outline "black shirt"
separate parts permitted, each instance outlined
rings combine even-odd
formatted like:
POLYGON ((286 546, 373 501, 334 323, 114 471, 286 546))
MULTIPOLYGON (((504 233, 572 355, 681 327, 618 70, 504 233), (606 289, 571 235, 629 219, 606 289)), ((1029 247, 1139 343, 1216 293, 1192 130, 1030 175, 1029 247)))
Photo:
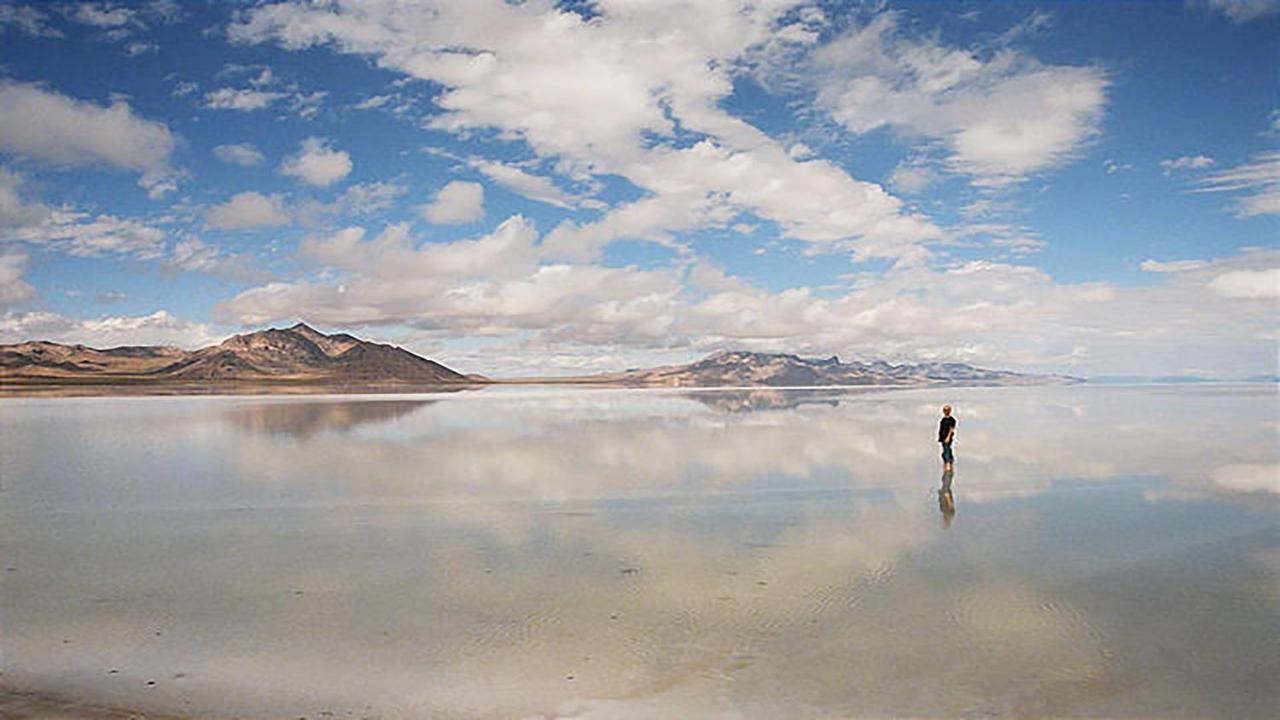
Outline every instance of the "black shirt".
POLYGON ((950 431, 956 427, 956 419, 951 416, 945 416, 941 419, 938 437, 939 442, 946 442, 950 431))

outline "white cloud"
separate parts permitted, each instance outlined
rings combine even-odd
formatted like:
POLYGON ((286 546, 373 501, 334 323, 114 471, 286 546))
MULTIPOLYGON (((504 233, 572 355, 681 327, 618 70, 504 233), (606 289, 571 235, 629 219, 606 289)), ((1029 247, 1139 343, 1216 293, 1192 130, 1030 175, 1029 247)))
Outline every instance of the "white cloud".
POLYGON ((259 110, 267 107, 281 99, 289 96, 285 93, 275 92, 249 88, 240 89, 225 87, 206 93, 204 97, 204 106, 211 109, 246 111, 259 110))
POLYGON ((0 308, 34 297, 36 293, 33 287, 24 281, 23 276, 27 256, 23 253, 7 252, 0 255, 0 308))
POLYGON ((355 215, 371 215, 391 207, 396 200, 408 192, 408 187, 399 184, 386 182, 375 182, 353 185, 345 190, 336 202, 339 212, 355 215))
POLYGON ((1110 175, 1126 171, 1132 170, 1134 166, 1130 163, 1117 161, 1113 159, 1106 159, 1103 163, 1106 174, 1110 175))
POLYGON ((140 316, 111 316, 93 319, 77 319, 50 312, 8 313, 0 316, 0 342, 17 343, 36 339, 67 343, 81 343, 93 347, 104 348, 132 345, 168 345, 191 349, 206 346, 220 341, 226 334, 217 332, 209 324, 184 321, 162 309, 148 315, 140 316))
POLYGON ((0 81, 0 151, 26 156, 34 160, 57 166, 81 166, 101 163, 114 167, 143 173, 142 185, 152 188, 170 173, 170 156, 178 141, 165 125, 138 117, 126 102, 116 101, 107 106, 79 100, 29 84, 0 81))
POLYGON ((280 173, 298 178, 303 182, 315 186, 326 187, 345 178, 354 169, 349 154, 344 151, 332 149, 326 139, 311 137, 302 141, 299 151, 281 162, 280 173))
POLYGON ((359 227, 303 242, 300 252, 306 257, 343 272, 342 279, 333 283, 272 283, 242 293, 219 307, 223 315, 241 322, 259 323, 302 315, 330 325, 407 323, 423 329, 448 329, 473 335, 509 335, 523 331, 564 332, 577 337, 639 344, 659 342, 672 320, 668 310, 680 286, 678 274, 668 270, 652 271, 540 262, 536 231, 528 221, 518 216, 506 220, 490 235, 449 243, 412 243, 406 226, 393 226, 369 241, 359 227))
POLYGON ((0 8, 0 32, 9 27, 14 27, 32 36, 39 37, 63 37, 63 33, 48 24, 49 16, 38 7, 6 4, 2 4, 0 8))
POLYGON ((1210 288, 1225 297, 1232 298, 1265 299, 1280 300, 1280 267, 1263 270, 1238 270, 1224 273, 1213 278, 1209 283, 1210 288))
POLYGON ((1235 215, 1242 218, 1264 215, 1280 215, 1280 151, 1269 151, 1255 155, 1250 162, 1217 172, 1201 179, 1197 192, 1244 192, 1235 202, 1235 215))
POLYGON ((1182 156, 1161 161, 1160 165, 1165 175, 1169 175, 1178 170, 1198 170, 1208 168, 1215 164, 1214 159, 1203 155, 1197 155, 1193 156, 1182 156))
POLYGON ((851 132, 862 134, 887 125, 917 134, 946 147, 948 167, 971 176, 979 186, 1004 186, 1072 160, 1088 140, 1097 134, 1105 105, 1108 80, 1100 68, 1042 64, 1034 58, 1006 47, 986 54, 944 46, 935 39, 910 37, 898 27, 896 14, 886 11, 862 27, 856 27, 815 51, 819 105, 851 132))
POLYGON ((159 50, 159 46, 155 43, 139 42, 132 42, 125 46, 124 50, 126 55, 130 57, 134 57, 159 50))
POLYGON ((936 181, 938 177, 936 172, 930 167, 918 164, 909 163, 900 165, 893 170, 889 177, 889 183, 896 189, 909 194, 915 194, 921 192, 936 181))
POLYGON ((373 182, 352 185, 331 202, 325 203, 313 200, 304 200, 297 205, 295 214, 301 224, 310 227, 326 225, 336 218, 351 216, 366 217, 375 215, 395 205, 398 200, 409 191, 407 186, 392 182, 373 182))
POLYGON ((130 255, 143 259, 155 259, 163 255, 167 233, 137 220, 102 214, 95 217, 87 213, 63 209, 52 210, 41 224, 17 229, 9 238, 46 247, 75 256, 92 257, 111 255, 130 255))
POLYGON ((116 28, 125 26, 136 22, 136 13, 128 8, 82 2, 76 8, 74 13, 69 17, 76 22, 100 28, 116 28))
POLYGON ((381 95, 373 95, 361 101, 355 105, 355 109, 374 109, 381 108, 397 98, 396 94, 383 94, 381 95))
POLYGON ((815 152, 807 145, 803 143, 796 143, 787 148, 787 153, 792 159, 799 160, 804 160, 815 156, 815 152))
POLYGON ((562 208, 573 208, 582 205, 599 205, 591 200, 584 201, 576 198, 557 187, 549 178, 529 173, 515 166, 481 158, 471 158, 467 164, 492 180, 527 198, 562 208))
MULTIPOLYGON (((975 261, 949 266, 899 265, 870 279, 819 294, 803 287, 772 292, 730 276, 704 260, 689 257, 670 267, 644 270, 559 261, 526 220, 516 216, 482 238, 448 243, 414 243, 407 226, 393 226, 372 239, 357 227, 304 241, 299 253, 332 273, 326 280, 272 283, 246 291, 218 308, 227 319, 254 324, 304 315, 335 326, 404 324, 449 335, 505 339, 486 349, 498 363, 504 353, 572 347, 626 355, 632 365, 679 350, 692 354, 734 348, 904 361, 955 360, 990 366, 1089 373, 1098 371, 1145 374, 1176 371, 1193 364, 1212 364, 1244 374, 1260 372, 1259 359, 1273 356, 1274 314, 1269 306, 1226 298, 1210 285, 1214 277, 1280 262, 1280 252, 1255 250, 1165 275, 1159 286, 1127 288, 1104 283, 1060 283, 1039 269, 1022 264, 975 261)), ((1253 287, 1261 282, 1252 277, 1237 282, 1253 287)))
POLYGON ((264 282, 272 279, 272 273, 263 269, 255 259, 243 254, 230 254, 195 237, 187 237, 175 243, 169 255, 161 266, 166 270, 181 272, 197 272, 213 276, 244 282, 264 282))
POLYGON ((1193 270, 1197 270, 1207 266, 1209 261, 1201 260, 1189 260, 1159 261, 1152 259, 1144 260, 1139 266, 1145 272, 1166 273, 1183 272, 1193 270))
MULTIPOLYGON (((719 224, 725 216, 747 211, 781 224, 787 232, 832 250, 857 246, 867 256, 920 256, 919 243, 940 236, 936 227, 903 211, 900 203, 875 185, 857 181, 832 163, 799 161, 759 130, 727 113, 720 104, 732 91, 732 68, 754 47, 769 39, 792 2, 668 4, 606 3, 590 21, 573 12, 541 4, 368 4, 342 1, 324 6, 282 2, 256 7, 228 29, 233 41, 278 43, 293 50, 331 42, 339 51, 372 56, 379 65, 446 87, 435 101, 441 112, 428 120, 429 127, 462 134, 496 129, 503 138, 523 140, 539 158, 555 160, 558 173, 581 180, 605 174, 622 175, 645 194, 634 206, 616 209, 624 216, 649 215, 647 222, 607 218, 585 230, 564 229, 580 237, 564 244, 578 253, 592 253, 621 236, 662 238, 669 230, 719 224), (695 148, 676 141, 675 122, 687 133, 708 138, 695 148)), ((565 200, 542 186, 541 198, 565 200)), ((529 179, 508 177, 532 192, 529 179)))
POLYGON ((224 204, 211 207, 206 214, 206 222, 212 227, 225 230, 280 226, 288 223, 290 218, 279 195, 267 196, 257 192, 243 192, 235 195, 224 204))
POLYGON ((1221 13, 1236 23, 1242 23, 1268 16, 1280 10, 1280 0, 1208 0, 1208 6, 1212 9, 1221 13))
POLYGON ((229 144, 216 146, 212 151, 216 158, 224 163, 248 167, 262 164, 265 159, 263 155, 257 148, 250 144, 229 144))
POLYGON ((25 200, 20 191, 23 181, 22 177, 0 166, 0 229, 38 224, 48 216, 49 209, 41 204, 25 200))
POLYGON ((430 203, 422 207, 422 215, 432 222, 438 224, 458 224, 474 222, 485 217, 483 204, 484 192, 483 186, 477 183, 461 181, 451 181, 441 189, 430 203))
POLYGON ((312 119, 319 112, 328 93, 324 91, 303 92, 296 83, 283 83, 268 66, 256 65, 242 65, 230 64, 216 75, 220 80, 233 76, 246 76, 247 87, 225 86, 206 93, 203 104, 205 108, 248 112, 265 109, 283 101, 288 110, 303 119, 312 119))

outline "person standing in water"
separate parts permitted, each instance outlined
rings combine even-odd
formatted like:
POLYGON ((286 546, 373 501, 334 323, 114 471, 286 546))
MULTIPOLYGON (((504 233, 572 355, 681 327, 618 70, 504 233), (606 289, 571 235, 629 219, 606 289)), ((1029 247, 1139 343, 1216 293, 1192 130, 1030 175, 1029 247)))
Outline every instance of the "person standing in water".
POLYGON ((956 420, 951 414, 952 409, 950 405, 944 405, 942 409, 943 416, 940 422, 938 434, 938 440, 942 446, 942 458, 944 471, 953 472, 954 457, 952 450, 952 443, 954 439, 956 430, 956 420))

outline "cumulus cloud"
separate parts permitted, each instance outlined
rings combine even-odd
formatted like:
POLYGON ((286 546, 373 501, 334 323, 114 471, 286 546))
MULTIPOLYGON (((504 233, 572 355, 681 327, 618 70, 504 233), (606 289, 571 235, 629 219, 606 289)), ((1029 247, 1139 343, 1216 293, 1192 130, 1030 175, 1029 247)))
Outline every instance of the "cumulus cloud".
POLYGON ((441 189, 430 203, 422 207, 422 215, 432 222, 438 224, 458 224, 474 222, 484 217, 483 199, 484 195, 483 186, 477 183, 461 181, 452 181, 441 189))
POLYGON ((24 281, 24 267, 28 257, 24 253, 16 252, 0 253, 0 308, 34 297, 36 293, 33 287, 24 281))
POLYGON ((26 226, 38 224, 48 216, 48 208, 38 203, 30 201, 22 197, 21 189, 23 177, 0 166, 0 229, 26 226))
POLYGON ((658 342, 668 328, 670 303, 681 287, 678 275, 670 270, 642 270, 541 262, 535 227, 518 215, 505 221, 491 235, 448 243, 414 243, 406 226, 392 226, 370 240, 362 228, 351 228, 303 242, 302 256, 343 273, 338 282, 276 282, 246 291, 219 307, 221 314, 238 322, 261 323, 302 315, 328 325, 409 324, 422 329, 448 329, 474 335, 508 335, 522 331, 572 331, 574 335, 625 342, 658 342))
POLYGON ((266 282, 273 277, 272 273, 266 270, 253 258, 244 254, 228 253, 195 237, 186 237, 175 243, 169 255, 161 265, 164 270, 176 272, 196 272, 221 278, 244 282, 266 282))
POLYGON ((1234 212, 1239 218, 1266 215, 1280 215, 1280 151, 1269 151, 1255 155, 1249 162, 1211 174, 1201 180, 1199 186, 1194 192, 1223 192, 1242 193, 1235 203, 1234 212))
POLYGON ((900 165, 893 170, 889 177, 889 182, 892 187, 904 193, 913 194, 919 193, 935 182, 938 178, 937 173, 930 167, 918 164, 909 163, 900 165))
POLYGON ((863 134, 888 125, 941 144, 946 150, 946 163, 952 170, 971 176, 976 185, 998 187, 1014 183, 1075 158, 1084 144, 1097 134, 1106 101, 1106 73, 1095 67, 1044 64, 1028 55, 1005 46, 989 54, 947 46, 932 38, 913 37, 899 27, 896 13, 885 12, 818 49, 815 54, 819 105, 851 132, 863 134))
POLYGON ((282 162, 279 169, 282 174, 292 176, 305 183, 313 186, 326 187, 345 178, 354 169, 349 154, 344 151, 333 149, 325 138, 311 137, 302 141, 299 151, 282 162))
MULTIPOLYGON (((768 40, 791 3, 701 3, 690 6, 604 4, 590 21, 573 11, 541 4, 472 4, 438 3, 371 5, 347 1, 324 5, 282 2, 255 7, 228 30, 233 41, 277 42, 290 50, 328 44, 343 52, 371 56, 382 66, 444 87, 429 127, 461 134, 496 129, 504 138, 523 140, 539 158, 555 160, 557 172, 577 179, 619 174, 640 189, 645 197, 586 229, 565 227, 566 245, 576 253, 591 254, 622 237, 663 238, 669 230, 719 224, 724 216, 747 212, 778 223, 788 233, 831 249, 846 249, 857 243, 867 256, 920 256, 919 243, 939 237, 937 227, 902 210, 902 204, 877 185, 856 180, 834 164, 798 159, 764 133, 724 111, 721 102, 733 92, 732 69, 752 48, 768 40), (676 122, 684 133, 706 138, 696 148, 677 141, 676 122)), ((506 182, 551 201, 565 198, 524 177, 505 172, 506 182)))
POLYGON ((213 150, 213 154, 219 161, 229 164, 249 167, 262 164, 265 159, 262 153, 253 145, 245 143, 246 144, 228 144, 216 146, 213 150))
POLYGON ((100 28, 118 28, 137 22, 137 12, 126 7, 116 7, 87 2, 83 2, 76 6, 74 12, 69 16, 74 22, 100 28))
POLYGON ((0 31, 13 27, 31 36, 40 37, 63 37, 62 33, 48 24, 49 16, 38 7, 8 4, 2 4, 0 8, 0 31))
POLYGON ((409 191, 407 186, 393 182, 371 182, 352 185, 331 202, 305 201, 299 204, 296 214, 302 224, 310 226, 321 225, 337 217, 350 216, 371 216, 390 208, 404 195, 409 191))
POLYGON ((266 195, 256 192, 243 192, 235 195, 224 204, 211 207, 206 213, 205 219, 209 226, 225 230, 244 229, 264 227, 274 227, 287 224, 290 218, 279 195, 266 195))
POLYGON ((141 185, 150 188, 162 185, 171 172, 170 157, 178 141, 164 124, 140 118, 126 102, 118 100, 107 106, 75 99, 34 85, 0 80, 0 151, 24 156, 39 162, 57 166, 77 166, 101 164, 142 173, 141 185))
POLYGON ((1280 267, 1263 270, 1238 270, 1224 273, 1213 278, 1208 287, 1227 298, 1243 298, 1280 300, 1280 267))
POLYGON ((0 343, 16 343, 36 339, 67 343, 82 343, 92 347, 105 348, 132 345, 165 345, 193 349, 213 344, 224 337, 226 333, 218 332, 209 324, 186 321, 176 317, 163 309, 141 316, 110 316, 92 319, 78 319, 51 312, 8 313, 0 316, 0 343))
POLYGON ((1160 165, 1165 175, 1169 175, 1178 170, 1198 170, 1208 168, 1215 164, 1214 159, 1203 155, 1197 155, 1193 156, 1181 156, 1160 161, 1160 165))
POLYGON ((396 183, 386 182, 374 182, 353 185, 345 190, 337 200, 338 205, 342 212, 358 215, 368 215, 379 212, 392 206, 398 198, 408 192, 408 187, 396 183))
POLYGON ((1270 357, 1274 318, 1267 304, 1242 302, 1241 295, 1259 291, 1263 278, 1230 275, 1259 266, 1278 266, 1280 253, 1259 249, 1166 273, 1157 286, 1127 288, 1106 283, 1061 283, 1037 268, 1011 262, 974 261, 938 267, 903 265, 822 293, 805 288, 769 290, 730 276, 704 259, 690 257, 673 266, 642 270, 563 261, 526 219, 514 217, 489 236, 447 243, 420 242, 403 226, 392 226, 372 238, 358 226, 304 241, 299 253, 333 273, 332 280, 270 283, 244 292, 218 308, 228 320, 256 324, 304 315, 335 326, 402 324, 451 336, 490 336, 504 341, 485 349, 495 357, 510 353, 596 349, 635 364, 677 350, 692 354, 735 348, 869 359, 963 361, 989 366, 1048 369, 1088 374, 1095 368, 1142 374, 1179 371, 1190 365, 1228 357, 1225 367, 1256 373, 1258 357, 1270 357))
POLYGON ((224 87, 206 93, 204 97, 204 107, 214 109, 245 111, 259 110, 267 107, 279 100, 288 97, 286 93, 275 92, 251 88, 234 88, 224 87))
POLYGON ((103 214, 95 216, 79 211, 58 209, 51 211, 46 219, 40 224, 17 229, 9 235, 11 239, 38 245, 79 257, 97 257, 113 255, 128 255, 143 259, 155 259, 163 256, 167 232, 139 220, 103 214))
POLYGON ((247 112, 265 109, 282 102, 287 109, 304 119, 310 119, 318 113, 328 93, 323 91, 305 92, 297 84, 282 82, 268 66, 229 65, 217 74, 219 78, 249 75, 244 81, 246 85, 239 87, 225 86, 205 93, 203 105, 207 109, 229 110, 247 112))

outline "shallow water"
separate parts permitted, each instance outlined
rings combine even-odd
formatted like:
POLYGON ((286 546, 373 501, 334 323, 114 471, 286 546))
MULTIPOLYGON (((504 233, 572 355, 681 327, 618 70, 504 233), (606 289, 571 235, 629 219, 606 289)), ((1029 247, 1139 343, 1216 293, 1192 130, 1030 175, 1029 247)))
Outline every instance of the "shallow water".
POLYGON ((169 713, 256 717, 521 718, 795 718, 1004 715, 1271 717, 1280 708, 1280 414, 1274 385, 891 390, 649 391, 502 388, 435 396, 2 399, 0 405, 0 610, 4 686, 99 704, 169 713), (941 403, 955 405, 959 425, 950 495, 944 494, 934 433, 941 403))

